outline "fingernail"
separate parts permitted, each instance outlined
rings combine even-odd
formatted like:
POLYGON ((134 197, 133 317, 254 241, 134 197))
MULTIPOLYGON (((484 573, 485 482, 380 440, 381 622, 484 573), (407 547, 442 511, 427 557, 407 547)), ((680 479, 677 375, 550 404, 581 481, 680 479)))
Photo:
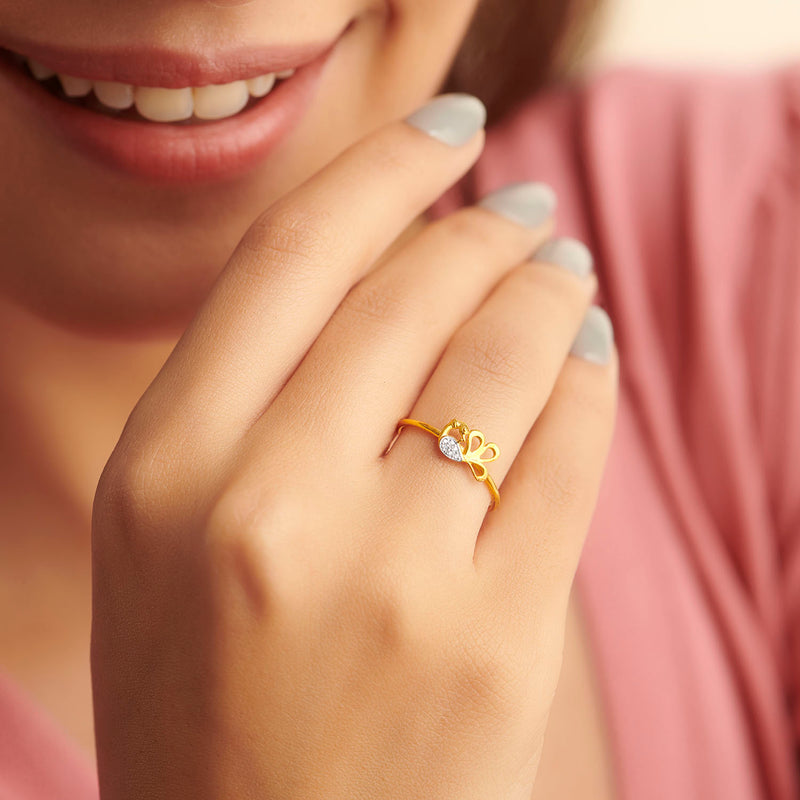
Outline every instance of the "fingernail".
POLYGON ((571 354, 597 364, 606 364, 610 360, 613 347, 614 336, 612 323, 607 313, 600 307, 595 305, 590 307, 586 314, 583 322, 570 351, 571 354))
POLYGON ((553 189, 545 183, 539 182, 521 182, 510 184, 488 194, 479 201, 478 205, 488 209, 524 227, 535 228, 539 226, 552 216, 557 204, 557 198, 553 189))
POLYGON ((562 267, 581 277, 589 276, 593 268, 593 257, 588 247, 582 242, 576 239, 568 237, 555 237, 544 242, 531 256, 532 260, 548 263, 562 267))
POLYGON ((483 127, 486 119, 486 110, 484 104, 475 96, 464 93, 450 93, 437 96, 407 117, 405 121, 436 139, 450 145, 456 146, 466 143, 483 127))

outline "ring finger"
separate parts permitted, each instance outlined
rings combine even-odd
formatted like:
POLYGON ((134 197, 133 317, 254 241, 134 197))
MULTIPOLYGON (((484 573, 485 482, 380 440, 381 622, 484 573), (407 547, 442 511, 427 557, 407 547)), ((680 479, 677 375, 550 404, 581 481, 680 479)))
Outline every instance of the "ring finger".
MULTIPOLYGON (((496 442, 500 448, 500 458, 486 466, 491 477, 499 485, 547 401, 596 290, 596 278, 593 272, 583 275, 554 265, 565 254, 573 265, 576 256, 588 259, 591 267, 591 256, 576 240, 564 239, 549 241, 530 261, 524 262, 506 275, 480 308, 454 335, 409 416, 442 429, 454 418, 485 434, 486 442, 496 442)), ((435 437, 410 427, 404 429, 385 460, 387 478, 393 485, 410 487, 403 506, 429 520, 432 507, 441 508, 451 522, 455 514, 462 522, 447 527, 463 537, 464 525, 476 532, 491 499, 486 489, 477 485, 468 465, 454 463, 440 454, 435 437)), ((463 544, 471 559, 475 543, 472 537, 463 544)))

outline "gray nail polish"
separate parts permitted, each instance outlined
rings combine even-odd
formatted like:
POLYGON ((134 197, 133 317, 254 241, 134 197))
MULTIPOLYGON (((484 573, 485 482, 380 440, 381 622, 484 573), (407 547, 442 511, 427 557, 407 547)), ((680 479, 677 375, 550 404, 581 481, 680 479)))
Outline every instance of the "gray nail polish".
POLYGON ((557 204, 556 194, 550 186, 541 182, 520 182, 507 185, 487 195, 480 200, 478 205, 488 209, 520 225, 531 228, 535 228, 539 226, 552 216, 557 204))
POLYGON ((486 110, 484 104, 475 96, 464 93, 450 93, 437 96, 404 119, 406 122, 438 140, 450 145, 457 146, 465 143, 475 135, 484 125, 486 118, 486 110))
POLYGON ((553 264, 564 268, 581 277, 589 275, 593 268, 593 257, 588 247, 582 242, 576 239, 568 237, 554 237, 545 242, 531 255, 532 260, 553 264))
POLYGON ((606 364, 610 359, 614 340, 613 327, 607 313, 600 306, 591 306, 587 312, 581 327, 570 350, 571 354, 597 364, 606 364))

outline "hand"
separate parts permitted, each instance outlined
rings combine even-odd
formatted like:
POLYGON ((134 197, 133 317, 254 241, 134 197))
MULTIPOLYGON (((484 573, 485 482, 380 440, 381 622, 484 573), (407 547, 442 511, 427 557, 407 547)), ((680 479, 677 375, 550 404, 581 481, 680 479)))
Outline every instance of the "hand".
POLYGON ((374 131, 268 209, 248 229, 205 303, 132 413, 99 483, 94 508, 92 665, 99 776, 103 800, 299 798, 529 798, 559 669, 568 594, 595 501, 613 423, 617 367, 615 351, 606 366, 567 356, 595 290, 595 280, 527 257, 553 233, 553 218, 527 226, 508 219, 509 198, 455 211, 394 247, 397 237, 477 159, 483 142, 479 103, 465 98, 438 101, 414 118, 416 125, 450 133, 450 145, 401 120, 374 131), (466 468, 439 455, 433 436, 407 427, 386 455, 398 419, 407 415, 442 427, 455 415, 503 448, 489 471, 501 487, 501 504, 488 513, 489 494, 466 468))

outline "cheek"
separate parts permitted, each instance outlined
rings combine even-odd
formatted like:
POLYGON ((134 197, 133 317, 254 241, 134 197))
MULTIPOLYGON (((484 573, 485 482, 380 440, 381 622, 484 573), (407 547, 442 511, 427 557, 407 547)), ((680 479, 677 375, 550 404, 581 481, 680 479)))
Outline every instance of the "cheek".
POLYGON ((388 68, 393 70, 392 78, 400 89, 404 84, 413 87, 415 106, 437 90, 445 78, 480 0, 398 0, 392 4, 396 15, 392 25, 395 37, 389 43, 386 55, 388 68))

